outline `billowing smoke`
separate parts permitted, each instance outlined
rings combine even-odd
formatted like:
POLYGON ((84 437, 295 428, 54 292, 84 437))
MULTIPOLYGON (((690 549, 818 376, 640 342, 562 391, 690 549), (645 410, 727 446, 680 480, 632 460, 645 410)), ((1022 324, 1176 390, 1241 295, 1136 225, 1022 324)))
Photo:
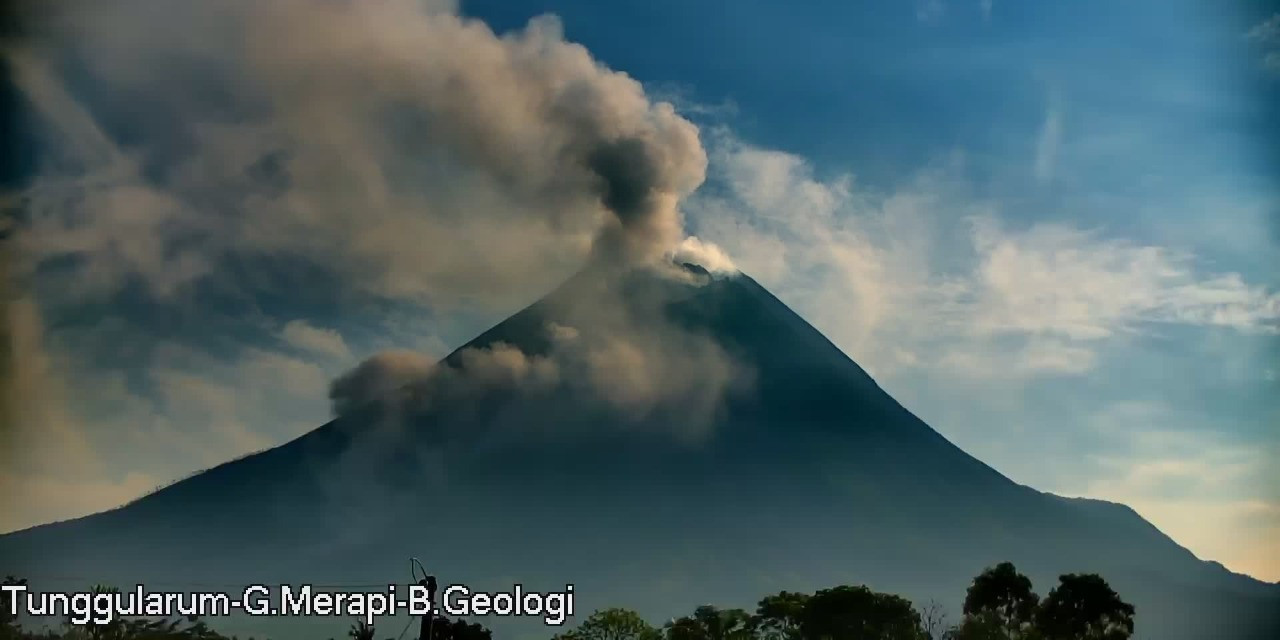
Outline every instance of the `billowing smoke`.
POLYGON ((392 400, 412 383, 427 376, 434 364, 430 359, 416 352, 399 350, 379 352, 332 382, 329 394, 335 416, 347 414, 377 399, 392 400))
POLYGON ((581 329, 552 322, 544 326, 550 345, 546 353, 528 354, 505 342, 461 349, 453 360, 432 365, 424 359, 401 351, 376 354, 333 383, 330 395, 335 415, 342 416, 375 406, 379 417, 394 416, 394 423, 378 425, 393 430, 398 438, 405 423, 438 411, 448 411, 447 428, 475 428, 475 412, 483 413, 484 434, 430 433, 437 443, 464 434, 517 438, 539 434, 540 429, 566 429, 556 418, 567 400, 572 413, 603 416, 591 424, 592 429, 626 429, 641 426, 666 430, 685 443, 696 443, 707 435, 729 392, 749 384, 752 374, 709 337, 678 330, 660 321, 630 324, 624 332, 617 326, 594 324, 604 316, 591 312, 577 317, 592 320, 581 329), (488 410, 497 408, 501 414, 519 416, 514 422, 497 417, 488 410), (497 435, 492 430, 511 432, 497 435))
POLYGON ((366 294, 419 299, 446 306, 464 299, 494 300, 549 286, 593 252, 600 260, 628 263, 650 261, 675 247, 683 237, 678 201, 702 183, 707 160, 696 128, 665 103, 650 102, 638 81, 602 66, 581 46, 565 41, 556 18, 540 17, 518 32, 499 36, 481 22, 457 16, 448 3, 407 0, 301 0, 174 3, 157 0, 117 0, 103 3, 73 3, 41 20, 47 36, 5 55, 25 96, 54 133, 49 139, 67 170, 51 171, 21 195, 27 220, 17 242, 31 263, 72 262, 64 282, 78 294, 110 294, 133 282, 143 282, 155 296, 169 295, 202 280, 236 278, 228 265, 280 264, 322 271, 339 287, 366 294), (72 70, 88 79, 70 82, 72 70), (87 88, 95 99, 76 99, 87 88))
MULTIPOLYGON (((0 208, 19 211, 7 248, 13 257, 9 277, 36 283, 43 318, 77 316, 87 303, 112 310, 116 321, 146 336, 151 307, 181 308, 183 339, 204 335, 197 323, 227 314, 223 304, 250 310, 337 309, 397 304, 421 307, 435 317, 458 310, 506 314, 583 267, 615 272, 661 263, 686 240, 679 205, 704 179, 707 159, 696 128, 666 103, 651 101, 639 82, 596 61, 584 47, 567 41, 555 17, 537 17, 524 28, 500 35, 444 0, 219 0, 208 2, 114 0, 49 4, 28 19, 31 38, 0 51, 41 138, 41 167, 20 190, 3 195, 0 208)), ((529 389, 534 395, 567 388, 641 417, 670 402, 692 402, 693 414, 712 414, 731 367, 723 353, 697 336, 687 336, 658 316, 632 317, 617 298, 598 296, 601 316, 564 323, 581 334, 546 353, 527 354, 510 345, 462 355, 446 368, 405 353, 380 353, 332 384, 332 408, 341 416, 369 402, 413 402, 498 388, 529 389)), ((7 372, 30 366, 10 357, 7 372)))
POLYGON ((716 245, 701 240, 695 236, 689 236, 682 241, 673 254, 673 260, 678 263, 691 263, 702 267, 711 273, 734 273, 738 270, 730 256, 722 249, 716 245))

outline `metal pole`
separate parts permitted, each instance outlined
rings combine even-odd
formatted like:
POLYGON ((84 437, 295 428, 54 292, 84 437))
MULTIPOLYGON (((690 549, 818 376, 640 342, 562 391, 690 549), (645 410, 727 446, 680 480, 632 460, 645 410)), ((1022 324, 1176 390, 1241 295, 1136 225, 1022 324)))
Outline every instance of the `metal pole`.
POLYGON ((428 623, 428 629, 427 640, 432 640, 433 623, 435 616, 435 598, 437 587, 436 578, 432 575, 427 575, 427 587, 429 595, 429 600, 431 607, 430 619, 428 623))
POLYGON ((419 640, 432 640, 433 624, 435 615, 434 611, 435 609, 434 605, 437 585, 436 579, 433 575, 429 575, 419 581, 419 586, 424 587, 427 591, 429 604, 428 609, 421 620, 420 627, 419 640))

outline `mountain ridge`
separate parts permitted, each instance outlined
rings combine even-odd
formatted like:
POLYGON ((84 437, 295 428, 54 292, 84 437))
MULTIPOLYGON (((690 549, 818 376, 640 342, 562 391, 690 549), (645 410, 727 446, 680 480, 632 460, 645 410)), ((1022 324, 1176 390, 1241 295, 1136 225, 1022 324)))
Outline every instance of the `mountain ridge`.
MULTIPOLYGON (((653 612, 669 611, 680 593, 658 594, 643 587, 681 576, 687 593, 728 601, 783 586, 865 581, 918 598, 951 597, 983 566, 1012 559, 1046 591, 1058 573, 1098 571, 1139 604, 1139 628, 1155 628, 1167 638, 1194 638, 1197 631, 1226 624, 1215 606, 1257 620, 1258 634, 1269 633, 1267 608, 1280 601, 1280 587, 1202 561, 1124 504, 1052 495, 1015 482, 953 444, 886 393, 858 364, 749 276, 700 273, 603 275, 587 270, 441 359, 442 366, 463 366, 465 352, 509 344, 530 357, 553 352, 549 323, 587 327, 601 301, 636 306, 641 319, 656 309, 674 328, 710 339, 755 372, 750 388, 730 388, 702 440, 672 441, 667 432, 608 430, 583 438, 493 440, 471 428, 489 419, 470 417, 475 408, 446 406, 416 414, 396 436, 413 441, 463 425, 463 437, 426 463, 411 456, 398 439, 389 456, 361 451, 361 443, 374 442, 384 409, 374 404, 344 415, 279 446, 211 468, 115 510, 0 536, 0 555, 33 576, 98 568, 104 579, 160 577, 180 565, 225 578, 316 575, 315 563, 355 576, 362 566, 398 566, 423 540, 402 530, 429 530, 434 544, 490 550, 493 558, 452 561, 443 570, 487 581, 518 570, 543 577, 579 571, 604 606, 635 602, 653 612), (1189 611, 1202 611, 1203 623, 1179 621, 1189 611), (522 531, 517 550, 503 528, 522 531), (539 556, 564 558, 559 565, 529 555, 539 556)), ((532 407, 552 418, 600 426, 595 415, 554 395, 532 407)), ((1262 638, 1242 626, 1239 634, 1219 637, 1262 638)), ((655 419, 685 420, 678 410, 655 419)), ((564 425, 541 424, 548 433, 564 425)))

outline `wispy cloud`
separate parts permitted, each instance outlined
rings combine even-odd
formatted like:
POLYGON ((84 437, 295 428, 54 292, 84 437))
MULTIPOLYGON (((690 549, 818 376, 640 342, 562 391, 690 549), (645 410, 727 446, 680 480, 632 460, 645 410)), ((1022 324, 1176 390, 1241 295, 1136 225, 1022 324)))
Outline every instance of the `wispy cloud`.
POLYGON ((943 19, 946 12, 946 4, 941 0, 917 0, 915 11, 915 15, 917 20, 923 23, 930 24, 935 24, 943 19))
POLYGON ((1280 328, 1280 295, 1235 273, 1205 272, 1194 256, 1062 223, 1044 222, 1013 230, 1002 222, 995 203, 977 200, 966 192, 959 165, 944 163, 888 194, 856 189, 850 175, 820 180, 802 157, 758 148, 724 134, 712 146, 712 180, 728 189, 695 197, 689 208, 698 233, 725 247, 739 266, 778 290, 857 359, 883 372, 903 364, 888 346, 937 356, 913 359, 920 366, 943 365, 1002 375, 1043 372, 1080 374, 1092 369, 1096 352, 1107 339, 1151 331, 1164 324, 1229 327, 1243 332, 1275 334, 1280 328))
POLYGON ((1271 44, 1280 43, 1280 13, 1276 13, 1259 23, 1246 32, 1246 38, 1254 42, 1262 44, 1271 44))
MULTIPOLYGON (((1213 270, 1196 255, 1098 228, 1086 228, 1064 221, 1015 222, 999 200, 978 197, 966 176, 963 156, 946 157, 887 191, 862 187, 852 175, 821 176, 802 156, 753 146, 724 131, 710 137, 709 189, 695 195, 687 209, 697 234, 724 246, 740 269, 769 286, 913 408, 933 412, 933 425, 998 468, 1046 490, 1123 501, 1200 555, 1267 578, 1280 577, 1269 540, 1277 524, 1256 524, 1275 512, 1280 496, 1259 493, 1256 487, 1275 486, 1271 453, 1221 435, 1232 430, 1205 416, 1185 414, 1164 402, 1132 411, 1114 396, 1099 392, 1094 372, 1115 372, 1114 354, 1171 331, 1218 328, 1235 336, 1268 339, 1280 332, 1280 294, 1235 272, 1213 270), (1078 453, 1053 463, 1054 472, 1019 468, 1028 448, 1041 452, 1047 442, 1078 453), (1083 441, 1075 421, 1095 410, 1099 442, 1083 441), (1061 400, 1074 408, 1059 421, 1042 413, 1061 400)), ((1109 380, 1117 395, 1135 392, 1121 381, 1109 380)))
POLYGON ((1272 73, 1280 74, 1280 13, 1276 13, 1257 24, 1248 30, 1244 37, 1259 49, 1263 68, 1272 73))
POLYGON ((1230 327, 1243 331, 1273 333, 1280 329, 1280 294, 1246 283, 1240 273, 1212 274, 1198 270, 1193 256, 1061 224, 1041 223, 1019 232, 1009 232, 990 219, 977 219, 971 239, 981 261, 969 280, 969 293, 974 295, 973 328, 978 333, 1020 333, 1055 336, 1082 342, 1110 337, 1118 333, 1139 331, 1155 322, 1230 327))
POLYGON ((335 330, 316 327, 301 319, 294 319, 285 324, 280 333, 281 339, 288 344, 321 355, 337 358, 348 358, 352 355, 342 335, 335 330))
POLYGON ((1038 182, 1045 183, 1053 179, 1057 159, 1062 141, 1063 132, 1062 115, 1061 110, 1055 101, 1051 103, 1047 110, 1036 141, 1034 164, 1034 173, 1038 182))

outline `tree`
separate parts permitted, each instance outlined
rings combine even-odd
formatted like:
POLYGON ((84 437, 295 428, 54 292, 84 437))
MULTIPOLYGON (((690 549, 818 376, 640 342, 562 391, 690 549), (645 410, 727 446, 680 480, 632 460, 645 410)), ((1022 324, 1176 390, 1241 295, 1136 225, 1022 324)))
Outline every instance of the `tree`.
MULTIPOLYGON (((10 599, 6 597, 0 597, 0 640, 16 640, 24 635, 18 620, 20 611, 12 611, 9 607, 10 599)), ((26 579, 18 579, 12 576, 7 576, 2 584, 7 586, 12 585, 27 585, 26 579)))
MULTIPOLYGON (((988 610, 974 614, 965 616, 959 625, 950 631, 950 640, 1006 640, 1011 637, 1011 631, 1000 617, 988 610)), ((1038 640, 1040 637, 1035 627, 1027 627, 1019 631, 1017 637, 1023 640, 1038 640)))
MULTIPOLYGON (((127 621, 121 618, 115 617, 106 622, 93 621, 82 626, 76 625, 71 625, 67 636, 81 636, 91 640, 123 640, 130 637, 131 628, 127 621)), ((100 595, 119 593, 118 589, 105 585, 99 584, 93 586, 90 592, 95 600, 100 595)), ((70 626, 70 619, 74 616, 68 615, 67 621, 70 626)))
POLYGON ((1018 572, 1011 562, 1003 562, 996 566, 988 568, 975 578, 967 591, 963 607, 964 618, 957 632, 959 640, 1020 640, 1029 637, 1033 630, 1039 597, 1033 590, 1031 580, 1018 572))
POLYGON ((354 622, 348 632, 347 636, 353 640, 374 640, 375 636, 375 627, 366 623, 363 619, 354 622))
POLYGON ((728 609, 722 610, 710 605, 697 607, 692 616, 685 616, 672 621, 666 625, 666 635, 669 640, 747 640, 752 637, 752 617, 741 609, 728 609))
POLYGON ((801 625, 805 608, 811 596, 805 594, 783 591, 777 594, 764 597, 758 604, 757 610, 750 623, 753 631, 766 640, 799 640, 801 625))
POLYGON ((451 620, 441 615, 435 615, 431 624, 432 640, 492 640, 492 631, 477 623, 468 623, 461 619, 451 620))
POLYGON ((1125 602, 1098 574, 1068 574, 1060 576, 1060 584, 1050 592, 1041 605, 1036 617, 1036 624, 1046 640, 1126 640, 1133 635, 1135 607, 1125 602))
POLYGON ((946 620, 947 616, 945 609, 942 604, 935 600, 929 600, 920 611, 921 617, 920 629, 927 640, 951 640, 952 636, 947 628, 946 620))
POLYGON ((576 628, 554 636, 554 640, 660 640, 661 633, 633 611, 621 608, 610 608, 594 612, 576 628))
POLYGON ((664 630, 664 635, 667 640, 709 640, 708 633, 704 626, 689 615, 672 620, 665 625, 664 630))
POLYGON ((810 597, 805 607, 801 628, 802 637, 808 640, 923 640, 920 616, 910 602, 898 596, 875 592, 864 586, 842 586, 819 591, 810 597))

